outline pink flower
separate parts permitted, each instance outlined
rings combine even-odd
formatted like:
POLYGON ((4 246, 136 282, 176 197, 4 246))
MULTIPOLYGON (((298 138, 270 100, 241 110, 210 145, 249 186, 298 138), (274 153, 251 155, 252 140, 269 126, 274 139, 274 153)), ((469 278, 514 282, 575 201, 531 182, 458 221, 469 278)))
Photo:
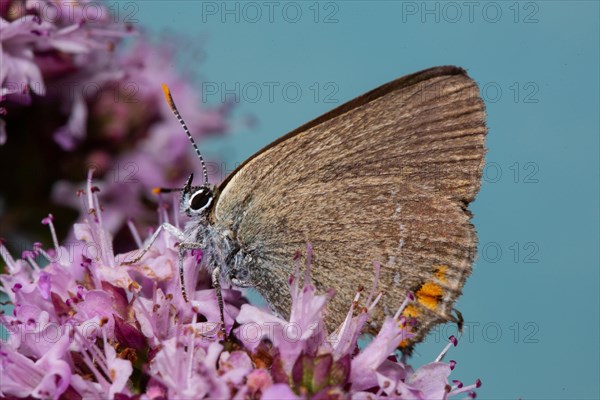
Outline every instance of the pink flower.
MULTIPOLYGON (((236 289, 223 289, 226 312, 226 331, 232 335, 223 342, 219 335, 219 314, 215 291, 211 287, 207 271, 198 271, 199 254, 185 258, 184 269, 191 302, 184 302, 180 291, 175 240, 164 234, 136 265, 128 266, 122 263, 133 253, 114 254, 112 234, 106 229, 96 190, 92 185, 90 172, 86 191, 80 193, 86 215, 84 222, 75 224, 72 235, 78 240, 69 247, 59 245, 54 230, 54 218, 50 215, 42 221, 49 227, 54 243, 54 249, 44 249, 38 244, 16 261, 0 243, 0 253, 7 266, 7 274, 0 275, 1 289, 15 306, 11 315, 0 313, 0 321, 9 333, 8 340, 0 344, 0 394, 4 396, 52 398, 120 398, 138 396, 143 399, 176 398, 292 399, 371 398, 445 399, 465 392, 472 398, 480 380, 469 386, 448 378, 457 363, 441 361, 457 340, 452 337, 436 360, 416 370, 394 356, 400 342, 410 337, 410 326, 400 314, 413 297, 409 294, 394 316, 387 317, 377 336, 360 351, 356 342, 365 323, 382 297, 375 292, 380 266, 376 262, 373 287, 364 302, 358 292, 343 324, 333 333, 327 333, 324 308, 333 294, 318 294, 310 278, 311 247, 307 251, 306 273, 301 277, 299 264, 289 283, 292 305, 290 319, 283 319, 270 312, 245 303, 236 289), (48 264, 42 269, 35 258, 44 258, 48 264)), ((139 235, 131 225, 133 236, 139 235)))
POLYGON ((62 2, 46 1, 26 2, 7 0, 7 3, 12 3, 0 16, 0 53, 3 61, 0 67, 0 96, 21 95, 21 101, 29 102, 29 90, 41 96, 46 94, 45 72, 54 70, 65 71, 64 67, 59 68, 56 64, 57 57, 52 56, 52 52, 72 56, 62 58, 67 70, 84 66, 89 59, 88 54, 98 50, 106 51, 113 47, 115 41, 126 34, 126 28, 111 23, 109 14, 106 8, 97 3, 93 4, 105 18, 91 21, 82 10, 89 2, 62 2), (48 18, 56 15, 61 18, 48 18))
MULTIPOLYGON (((102 76, 99 71, 104 71, 106 76, 107 63, 99 59, 108 57, 115 45, 123 37, 129 34, 126 26, 112 23, 110 14, 105 6, 100 3, 88 1, 71 2, 6 0, 7 6, 0 10, 0 92, 0 102, 6 100, 16 103, 31 104, 30 91, 39 96, 47 96, 49 81, 68 77, 71 83, 76 82, 83 83, 87 80, 100 83, 102 76), (91 13, 83 12, 87 5, 97 9, 98 17, 90 18, 91 13)), ((81 140, 85 133, 85 122, 87 118, 87 111, 82 98, 81 84, 79 90, 65 90, 65 82, 58 85, 59 96, 71 101, 71 116, 67 124, 57 132, 57 141, 65 148, 73 148, 76 142, 81 140)), ((0 144, 6 141, 4 133, 0 138, 0 144)), ((56 96, 56 90, 51 90, 50 96, 56 96)))
POLYGON ((0 96, 4 97, 10 94, 18 94, 27 95, 29 89, 39 95, 44 95, 46 90, 40 69, 34 60, 34 47, 40 36, 45 34, 50 28, 47 24, 43 24, 38 17, 30 15, 11 22, 0 17, 0 55, 2 59, 0 66, 0 96))
POLYGON ((165 387, 170 398, 186 399, 201 398, 228 398, 230 394, 226 381, 220 378, 216 366, 223 348, 218 342, 213 342, 206 348, 194 345, 194 335, 188 335, 188 337, 175 337, 166 341, 150 363, 150 375, 165 387), (190 346, 194 351, 185 351, 185 346, 190 346))
POLYGON ((69 336, 63 336, 41 356, 35 361, 19 352, 8 344, 0 343, 0 375, 2 379, 0 383, 0 394, 21 397, 51 398, 58 399, 69 387, 72 374, 70 367, 65 358, 69 345, 69 336))

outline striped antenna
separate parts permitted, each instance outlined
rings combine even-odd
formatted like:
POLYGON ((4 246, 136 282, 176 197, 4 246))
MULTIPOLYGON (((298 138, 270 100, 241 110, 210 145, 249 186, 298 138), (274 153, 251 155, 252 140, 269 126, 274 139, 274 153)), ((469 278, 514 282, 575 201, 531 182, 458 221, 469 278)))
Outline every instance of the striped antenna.
POLYGON ((184 188, 166 188, 156 187, 152 189, 152 192, 153 194, 170 193, 184 190, 184 188))
POLYGON ((183 128, 195 150, 196 153, 201 163, 203 170, 204 180, 204 184, 208 184, 209 181, 208 176, 206 165, 197 145, 193 139, 189 130, 179 112, 175 104, 169 89, 167 85, 163 83, 162 88, 167 102, 169 106, 183 128))

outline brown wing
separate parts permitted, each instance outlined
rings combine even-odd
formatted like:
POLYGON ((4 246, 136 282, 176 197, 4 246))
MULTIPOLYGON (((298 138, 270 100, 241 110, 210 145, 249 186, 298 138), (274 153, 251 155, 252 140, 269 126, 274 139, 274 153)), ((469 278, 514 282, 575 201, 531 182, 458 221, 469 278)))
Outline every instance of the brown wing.
POLYGON ((214 223, 231 228, 242 246, 253 254, 252 278, 258 289, 277 310, 286 315, 290 302, 287 290, 287 280, 293 270, 292 255, 309 241, 314 247, 313 277, 321 289, 333 287, 338 293, 329 307, 331 326, 341 322, 359 285, 369 285, 373 278, 372 262, 376 260, 383 264, 380 287, 387 292, 375 321, 380 321, 383 313, 393 313, 404 297, 406 290, 414 291, 420 301, 406 312, 418 319, 420 336, 433 324, 450 319, 450 310, 470 271, 476 247, 476 238, 466 207, 478 192, 484 159, 485 119, 484 106, 475 84, 462 69, 455 67, 437 67, 398 79, 368 93, 297 129, 259 152, 231 174, 222 185, 214 213, 214 223))

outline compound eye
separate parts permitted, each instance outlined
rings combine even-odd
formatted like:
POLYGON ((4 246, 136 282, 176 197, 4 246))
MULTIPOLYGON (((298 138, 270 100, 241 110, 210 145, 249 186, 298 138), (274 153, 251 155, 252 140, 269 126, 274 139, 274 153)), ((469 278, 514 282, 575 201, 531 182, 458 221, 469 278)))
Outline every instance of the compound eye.
POLYGON ((204 189, 200 189, 193 194, 190 200, 190 208, 195 211, 201 210, 207 206, 210 202, 212 198, 212 194, 208 191, 204 189))

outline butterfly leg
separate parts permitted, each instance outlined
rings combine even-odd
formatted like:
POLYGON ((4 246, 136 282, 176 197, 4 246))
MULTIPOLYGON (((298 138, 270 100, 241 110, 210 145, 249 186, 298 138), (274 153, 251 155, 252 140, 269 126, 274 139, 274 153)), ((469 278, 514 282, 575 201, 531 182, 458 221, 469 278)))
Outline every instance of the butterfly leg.
POLYGON ((212 273, 212 282, 214 287, 216 291, 217 299, 220 313, 221 323, 221 328, 220 330, 223 338, 226 338, 226 333, 224 317, 224 305, 220 281, 220 268, 217 266, 212 273))
POLYGON ((167 223, 163 223, 154 233, 149 240, 147 245, 143 248, 139 255, 132 260, 124 261, 123 264, 128 265, 134 264, 138 262, 150 249, 158 237, 161 231, 164 230, 181 241, 185 240, 185 236, 183 232, 176 227, 172 225, 167 223))
MULTIPOLYGON (((203 247, 201 243, 188 242, 180 243, 178 255, 180 283, 183 297, 185 302, 189 302, 184 282, 183 259, 186 251, 189 250, 200 249, 203 247)), ((221 321, 221 326, 220 331, 223 339, 226 335, 224 316, 224 305, 221 286, 219 278, 220 276, 220 269, 217 265, 214 269, 211 276, 213 286, 216 292, 221 321)))
POLYGON ((179 244, 178 255, 178 266, 179 270, 180 286, 183 297, 186 303, 189 301, 185 287, 184 277, 183 262, 184 257, 187 250, 191 250, 202 249, 203 245, 201 243, 191 242, 184 242, 179 244))

